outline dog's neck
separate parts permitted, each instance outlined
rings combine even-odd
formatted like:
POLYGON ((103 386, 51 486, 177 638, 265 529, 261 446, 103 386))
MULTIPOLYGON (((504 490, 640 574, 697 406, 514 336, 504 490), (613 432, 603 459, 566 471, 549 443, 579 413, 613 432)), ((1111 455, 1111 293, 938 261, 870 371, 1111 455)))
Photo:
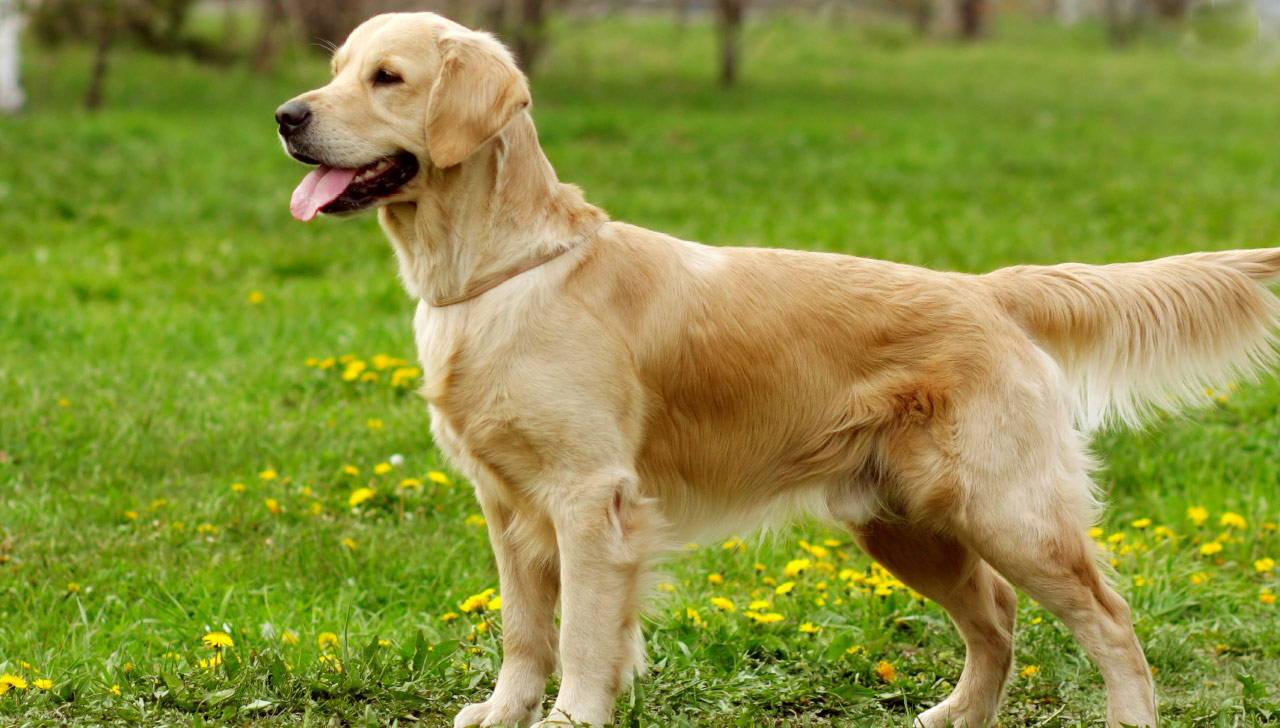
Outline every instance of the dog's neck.
POLYGON ((522 111, 497 135, 460 164, 444 170, 429 165, 424 173, 426 189, 415 202, 388 205, 380 210, 379 221, 395 247, 403 283, 411 296, 430 302, 462 296, 479 284, 582 240, 608 219, 603 211, 585 202, 581 191, 575 186, 560 183, 540 147, 531 117, 522 111))

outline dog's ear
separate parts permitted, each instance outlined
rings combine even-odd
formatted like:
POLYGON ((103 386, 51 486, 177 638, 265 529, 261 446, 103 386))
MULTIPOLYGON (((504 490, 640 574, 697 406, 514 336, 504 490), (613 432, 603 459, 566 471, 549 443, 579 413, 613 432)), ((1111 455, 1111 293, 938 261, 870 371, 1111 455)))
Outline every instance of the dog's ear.
POLYGON ((513 116, 529 106, 531 99, 526 78, 515 64, 509 52, 497 41, 487 34, 470 32, 446 35, 439 40, 442 60, 440 73, 434 84, 428 104, 426 131, 428 153, 436 167, 447 168, 462 162, 504 127, 513 116))

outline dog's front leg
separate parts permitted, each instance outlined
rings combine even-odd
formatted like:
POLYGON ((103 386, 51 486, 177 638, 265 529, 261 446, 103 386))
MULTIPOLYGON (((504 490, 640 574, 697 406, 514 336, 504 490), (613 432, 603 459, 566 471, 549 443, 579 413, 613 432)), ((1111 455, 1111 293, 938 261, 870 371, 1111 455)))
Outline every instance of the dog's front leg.
POLYGON ((611 722, 616 695, 643 666, 643 641, 637 617, 638 582, 660 542, 661 519, 652 500, 640 497, 634 473, 616 469, 594 474, 569 487, 551 506, 560 558, 561 574, 561 621, 560 650, 562 674, 561 689, 551 714, 541 726, 572 724, 604 725, 611 722))
POLYGON ((555 538, 549 524, 543 525, 531 520, 518 521, 514 511, 480 494, 480 498, 499 572, 503 630, 503 661, 493 694, 487 701, 467 706, 456 715, 454 728, 491 725, 512 728, 529 728, 539 719, 546 682, 556 664, 556 632, 554 611, 559 589, 559 572, 555 538))

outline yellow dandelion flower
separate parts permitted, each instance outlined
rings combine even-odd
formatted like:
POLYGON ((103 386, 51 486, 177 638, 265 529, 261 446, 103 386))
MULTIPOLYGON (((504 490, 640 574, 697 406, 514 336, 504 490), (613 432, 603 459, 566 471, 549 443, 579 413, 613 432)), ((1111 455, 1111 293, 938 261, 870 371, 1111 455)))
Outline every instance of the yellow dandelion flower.
POLYGON ((351 476, 358 477, 360 474, 360 470, 352 465, 347 465, 343 467, 343 473, 351 476))
POLYGON ((748 609, 755 610, 767 609, 772 606, 770 602, 766 600, 755 600, 749 603, 748 609))
POLYGON ((283 644, 290 645, 296 645, 299 641, 298 635, 290 630, 287 629, 282 632, 280 640, 283 644))
POLYGON ((1176 534, 1170 529, 1164 526, 1158 526, 1153 530, 1156 535, 1169 540, 1172 540, 1176 538, 1176 534))
POLYGON ((240 493, 246 491, 246 486, 242 483, 236 482, 238 483, 233 483, 230 487, 233 492, 240 493))
POLYGON ((732 601, 726 598, 720 597, 714 597, 709 601, 721 611, 732 612, 736 611, 736 607, 732 601))
POLYGON ((1148 518, 1142 518, 1131 522, 1131 526, 1135 528, 1146 528, 1152 525, 1152 519, 1148 518))
POLYGON ((405 489, 414 488, 420 488, 422 484, 421 480, 412 478, 406 478, 399 483, 400 487, 405 489))
POLYGON ((490 601, 486 609, 493 611, 501 611, 501 603, 502 601, 500 596, 494 596, 490 601))
POLYGON ((58 401, 58 405, 62 407, 68 407, 70 403, 68 398, 60 398, 58 401))
POLYGON ((349 506, 354 507, 373 498, 377 494, 374 489, 366 487, 361 487, 350 494, 349 499, 349 506))
POLYGON ((123 515, 130 520, 135 520, 139 518, 139 514, 135 511, 130 510, 126 510, 123 515))
POLYGON ((317 639, 318 645, 322 648, 336 647, 339 643, 337 635, 331 632, 323 632, 318 635, 317 639))
POLYGON ((0 675, 0 694, 6 692, 10 687, 18 690, 25 690, 28 684, 21 677, 10 674, 0 675))
POLYGON ((448 622, 457 619, 460 615, 454 612, 453 612, 449 612, 439 617, 439 621, 448 622))
POLYGON ((379 380, 379 375, 375 372, 367 371, 360 375, 360 381, 365 382, 375 382, 379 380))
POLYGON ((460 611, 467 613, 485 609, 489 604, 496 590, 491 587, 478 594, 472 595, 462 602, 459 606, 460 611))
POLYGON ((825 547, 833 548, 837 548, 841 546, 842 542, 838 540, 834 539, 824 539, 823 543, 825 547))
POLYGON ((1226 512, 1221 517, 1219 522, 1222 527, 1239 529, 1244 530, 1247 526, 1247 521, 1241 516, 1232 512, 1226 512))
POLYGON ((319 501, 313 501, 310 506, 310 510, 312 514, 318 516, 323 512, 323 504, 319 501))
POLYGON ((1027 678, 1033 676, 1039 672, 1040 668, 1035 665, 1026 665, 1020 673, 1021 678, 1027 678))
POLYGON ((393 469, 391 465, 385 461, 374 466, 374 473, 378 475, 382 475, 389 472, 393 469))
POLYGON ((694 624, 698 626, 702 626, 703 621, 698 611, 692 607, 686 607, 685 613, 685 617, 694 624))
POLYGON ((1272 605, 1276 603, 1278 597, 1268 588, 1262 590, 1259 595, 1259 599, 1263 604, 1272 605))
POLYGON ((272 498, 267 498, 263 501, 266 507, 272 514, 280 514, 282 511, 282 507, 276 499, 272 498))
POLYGON ((1203 572, 1195 572, 1190 577, 1190 581, 1195 585, 1200 585, 1209 580, 1210 574, 1203 572))
POLYGON ((1193 525, 1199 527, 1207 520, 1209 513, 1204 507, 1193 506, 1188 508, 1186 513, 1188 520, 1192 521, 1193 525))
POLYGON ((394 370, 391 376, 390 386, 394 388, 410 387, 413 383, 422 372, 416 367, 402 367, 394 370))
POLYGON ((71 593, 79 593, 83 591, 83 588, 80 584, 72 582, 67 585, 67 591, 71 593))
POLYGON ((803 622, 798 629, 802 632, 808 634, 816 634, 821 628, 810 622, 803 622))
POLYGON ((260 479, 268 481, 273 480, 277 478, 277 472, 272 469, 268 469, 259 473, 258 476, 260 479))
POLYGON ((336 365, 336 361, 334 357, 327 357, 327 358, 320 360, 316 366, 320 369, 325 370, 332 368, 336 365))
POLYGON ((482 527, 486 526, 486 520, 481 516, 477 514, 472 514, 465 519, 464 523, 469 526, 482 527))
POLYGON ((451 482, 450 478, 444 473, 439 471, 432 471, 427 473, 427 478, 433 482, 444 485, 449 485, 451 482))
POLYGON ((372 431, 380 431, 384 429, 384 424, 381 419, 375 418, 369 418, 366 423, 368 428, 372 431))
POLYGON ((720 585, 724 584, 724 578, 721 574, 713 573, 708 575, 708 580, 711 584, 716 585, 720 585))
POLYGON ((341 543, 345 546, 353 551, 357 549, 357 544, 352 538, 347 537, 342 539, 341 543))
POLYGON ((845 654, 853 655, 865 652, 865 647, 860 645, 853 645, 845 650, 845 654))
POLYGON ((788 562, 784 569, 784 576, 791 578, 795 577, 812 566, 812 562, 808 559, 796 559, 788 562))
POLYGON ((777 586, 774 591, 778 595, 784 595, 789 593, 795 588, 795 582, 791 581, 787 581, 777 586))
POLYGON ((885 683, 893 683, 896 679, 896 670, 891 663, 881 660, 874 669, 875 674, 885 683))
POLYGON ((254 305, 259 305, 263 303, 265 299, 264 293, 255 290, 250 292, 247 297, 248 302, 254 305))
POLYGON ((52 681, 48 679, 38 679, 33 681, 32 685, 37 688, 41 690, 48 690, 52 689, 53 685, 52 681))
POLYGON ((1108 543, 1115 544, 1120 542, 1125 539, 1126 535, 1122 532, 1118 532, 1110 535, 1107 539, 1108 543))
POLYGON ((670 583, 664 582, 656 585, 657 590, 670 593, 675 591, 675 586, 670 583))
POLYGON ((760 624, 769 624, 782 621, 786 618, 782 614, 774 612, 770 612, 766 613, 762 613, 757 615, 753 613, 752 618, 755 621, 760 624))
POLYGON ((353 360, 346 363, 342 378, 345 381, 356 381, 366 369, 368 365, 364 362, 359 360, 353 360))
POLYGON ((1099 539, 1103 536, 1105 532, 1102 528, 1095 527, 1090 528, 1088 533, 1090 538, 1095 540, 1099 539))
POLYGON ((1268 573, 1274 568, 1276 563, 1275 560, 1269 557, 1266 557, 1261 559, 1254 561, 1254 569, 1260 573, 1268 573))
POLYGON ((821 546, 815 546, 808 543, 807 541, 802 540, 797 543, 801 548, 815 558, 821 560, 828 554, 828 550, 821 546))
POLYGON ((1218 553, 1222 551, 1223 547, 1221 543, 1214 541, 1202 545, 1198 551, 1203 555, 1210 555, 1218 553))
POLYGON ((215 631, 207 634, 202 637, 203 644, 207 647, 213 648, 232 647, 234 643, 230 635, 224 632, 219 631, 215 631))

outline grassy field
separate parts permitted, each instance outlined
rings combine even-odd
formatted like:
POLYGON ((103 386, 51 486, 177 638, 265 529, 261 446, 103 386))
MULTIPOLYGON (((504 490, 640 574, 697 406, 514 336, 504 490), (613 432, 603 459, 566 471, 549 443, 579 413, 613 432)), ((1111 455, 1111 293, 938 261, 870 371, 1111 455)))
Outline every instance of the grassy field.
MULTIPOLYGON (((432 447, 424 405, 412 391, 411 307, 395 278, 392 255, 371 217, 299 225, 287 215, 289 193, 305 171, 280 152, 271 115, 277 103, 325 78, 323 59, 298 56, 271 78, 128 53, 116 58, 105 112, 88 116, 76 106, 89 62, 84 50, 32 51, 26 71, 32 110, 0 123, 0 677, 0 724, 18 726, 437 726, 490 689, 500 657, 501 609, 470 597, 498 586, 483 527, 468 487, 432 447)), ((1011 27, 975 47, 921 44, 885 30, 778 20, 749 29, 745 84, 729 93, 712 87, 709 32, 630 20, 562 27, 533 90, 543 142, 559 173, 620 219, 715 244, 805 247, 975 272, 1018 262, 1116 262, 1196 250, 1280 245, 1280 76, 1226 63, 1204 63, 1158 41, 1119 54, 1102 47, 1100 32, 1011 27)), ((964 647, 942 612, 881 573, 838 532, 804 523, 775 537, 693 545, 671 560, 647 630, 654 673, 618 704, 624 726, 908 726, 911 715, 945 697, 960 672, 964 647)), ((1205 408, 1134 434, 1102 434, 1096 448, 1112 466, 1098 476, 1112 503, 1096 535, 1134 609, 1169 726, 1275 725, 1280 718, 1280 561, 1280 382, 1271 377, 1205 394, 1205 408)), ((1100 678, 1060 623, 1023 599, 1016 665, 1002 726, 1098 726, 1103 698, 1100 678)))

